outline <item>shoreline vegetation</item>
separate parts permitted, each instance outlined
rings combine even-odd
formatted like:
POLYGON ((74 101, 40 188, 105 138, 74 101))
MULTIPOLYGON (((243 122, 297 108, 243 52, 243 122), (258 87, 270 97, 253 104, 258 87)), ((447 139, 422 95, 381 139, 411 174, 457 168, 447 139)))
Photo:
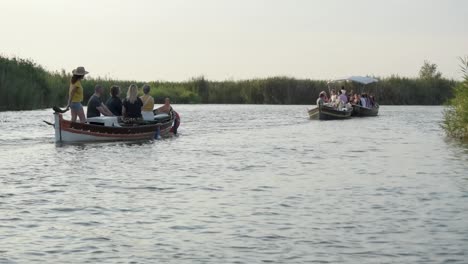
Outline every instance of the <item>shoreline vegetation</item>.
MULTIPOLYGON (((173 103, 188 104, 294 104, 308 105, 314 104, 320 91, 330 92, 325 80, 298 79, 287 77, 274 77, 261 79, 214 81, 207 80, 203 77, 197 77, 187 81, 179 82, 156 81, 147 83, 152 87, 151 94, 157 103, 162 103, 165 97, 170 97, 173 103)), ((71 74, 63 70, 59 72, 49 72, 31 60, 0 56, 0 111, 41 109, 55 105, 62 106, 66 105, 71 74)), ((457 103, 452 99, 454 91, 454 87, 460 87, 460 83, 454 80, 445 78, 437 70, 437 65, 426 62, 421 68, 419 78, 410 78, 393 75, 389 77, 380 78, 378 83, 366 86, 365 90, 356 84, 346 83, 346 90, 357 92, 366 92, 374 95, 380 105, 440 105, 448 102, 457 103)), ((125 80, 102 79, 98 77, 85 79, 82 83, 84 88, 84 105, 94 91, 94 85, 101 84, 106 90, 106 101, 109 87, 115 84, 120 86, 124 95, 129 85, 134 83, 141 88, 144 82, 125 80)), ((338 90, 341 87, 332 87, 338 90)))
POLYGON ((454 97, 450 99, 448 108, 444 111, 444 120, 443 127, 446 131, 447 135, 453 138, 460 139, 468 142, 468 56, 464 58, 460 58, 461 64, 461 69, 464 75, 463 77, 463 81, 458 84, 454 89, 454 97))

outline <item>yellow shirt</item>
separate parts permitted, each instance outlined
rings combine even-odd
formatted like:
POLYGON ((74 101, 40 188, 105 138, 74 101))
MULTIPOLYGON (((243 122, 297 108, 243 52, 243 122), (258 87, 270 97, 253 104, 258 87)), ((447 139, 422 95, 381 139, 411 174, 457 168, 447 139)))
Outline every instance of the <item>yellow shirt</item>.
POLYGON ((70 84, 69 93, 70 96, 74 87, 76 87, 77 88, 71 100, 72 104, 74 102, 82 102, 83 100, 83 88, 80 81, 79 80, 74 84, 70 84))
POLYGON ((152 96, 148 95, 144 95, 139 98, 142 100, 143 104, 142 111, 153 111, 154 105, 154 98, 152 96))

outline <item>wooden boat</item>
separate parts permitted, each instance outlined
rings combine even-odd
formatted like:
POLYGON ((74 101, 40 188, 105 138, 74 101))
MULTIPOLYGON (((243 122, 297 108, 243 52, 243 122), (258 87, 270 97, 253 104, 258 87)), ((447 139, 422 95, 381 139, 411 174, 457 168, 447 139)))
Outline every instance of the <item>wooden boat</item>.
POLYGON ((351 109, 346 109, 340 110, 334 107, 325 105, 320 105, 322 106, 307 110, 309 114, 310 119, 329 120, 335 120, 346 119, 350 118, 353 110, 351 109))
POLYGON ((179 124, 178 115, 175 111, 172 115, 165 114, 155 115, 155 121, 143 121, 136 124, 126 124, 121 121, 119 117, 113 116, 105 116, 88 118, 86 123, 72 122, 64 119, 61 113, 55 111, 54 116, 55 124, 49 124, 54 126, 55 132, 55 142, 60 143, 73 143, 92 142, 115 141, 128 141, 149 140, 169 135, 170 132, 177 133, 177 128, 179 124))
MULTIPOLYGON (((330 85, 333 83, 346 82, 351 82, 356 83, 362 85, 361 90, 362 90, 364 86, 374 83, 378 82, 378 80, 374 78, 361 76, 348 76, 350 77, 341 78, 334 80, 328 82, 328 86, 330 91, 330 85)), ((350 115, 355 116, 377 116, 379 111, 379 106, 377 103, 376 106, 372 108, 369 108, 357 105, 354 105, 350 115)), ((323 112, 334 119, 339 118, 344 118, 341 116, 345 116, 349 113, 339 113, 330 109, 324 108, 322 112, 323 112)), ((321 113, 320 119, 322 119, 322 115, 321 113)))
POLYGON ((318 119, 319 117, 319 107, 316 107, 312 109, 308 109, 308 112, 310 119, 318 119))
POLYGON ((353 109, 352 116, 359 116, 363 117, 372 116, 377 116, 379 111, 379 106, 377 103, 374 107, 370 108, 365 107, 358 105, 353 105, 353 109))

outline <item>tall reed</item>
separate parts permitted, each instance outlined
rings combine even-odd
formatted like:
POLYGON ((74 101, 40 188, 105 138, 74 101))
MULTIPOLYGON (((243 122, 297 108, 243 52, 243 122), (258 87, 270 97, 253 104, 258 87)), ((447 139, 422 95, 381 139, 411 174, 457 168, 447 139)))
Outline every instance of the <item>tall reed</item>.
MULTIPOLYGON (((296 79, 288 77, 274 77, 261 79, 216 81, 210 81, 201 76, 182 82, 165 82, 157 81, 149 83, 152 88, 151 92, 157 103, 162 103, 165 97, 170 97, 174 103, 242 104, 314 104, 319 92, 323 90, 328 91, 327 81, 322 80, 296 79)), ((67 102, 70 74, 63 70, 59 72, 48 72, 32 61, 16 58, 8 58, 0 56, 0 110, 22 110, 43 108, 55 105, 64 106, 67 102)), ((348 91, 373 93, 380 104, 423 105, 439 105, 448 101, 453 95, 453 88, 458 82, 444 78, 437 74, 436 75, 422 78, 410 78, 395 76, 381 78, 380 82, 363 87, 352 83, 345 84, 348 91)), ((94 85, 99 84, 108 89, 115 84, 121 86, 123 95, 130 84, 135 83, 141 88, 143 82, 124 80, 114 80, 106 78, 88 78, 83 81, 85 104, 94 91, 94 85)), ((107 92, 104 99, 108 96, 107 92)))
POLYGON ((443 126, 450 137, 461 139, 468 141, 468 57, 460 58, 464 81, 460 83, 454 88, 454 97, 449 101, 449 105, 444 114, 445 119, 444 120, 443 126))

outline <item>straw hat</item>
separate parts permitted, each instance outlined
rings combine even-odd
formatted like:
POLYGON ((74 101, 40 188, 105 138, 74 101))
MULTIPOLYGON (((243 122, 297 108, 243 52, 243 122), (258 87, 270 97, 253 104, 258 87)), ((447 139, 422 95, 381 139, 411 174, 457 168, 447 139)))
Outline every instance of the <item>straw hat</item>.
POLYGON ((81 67, 78 67, 71 72, 75 75, 77 75, 82 76, 89 73, 89 72, 86 71, 84 67, 80 66, 81 67))

